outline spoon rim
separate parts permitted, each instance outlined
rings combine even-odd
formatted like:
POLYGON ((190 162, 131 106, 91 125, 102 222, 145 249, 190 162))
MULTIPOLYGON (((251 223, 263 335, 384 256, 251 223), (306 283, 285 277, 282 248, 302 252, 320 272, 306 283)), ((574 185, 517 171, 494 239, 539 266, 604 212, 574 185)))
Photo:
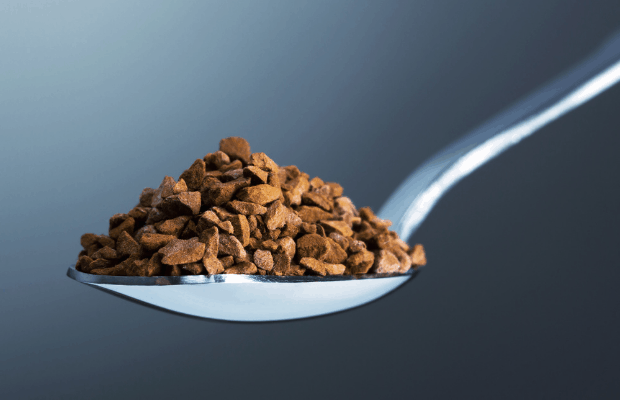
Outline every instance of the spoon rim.
POLYGON ((295 283, 318 282, 350 281, 364 279, 377 279, 410 276, 416 275, 420 268, 412 268, 408 271, 404 273, 367 274, 353 275, 309 276, 290 276, 256 275, 227 274, 207 275, 163 276, 144 277, 140 276, 120 276, 96 275, 77 271, 73 265, 67 269, 67 276, 80 283, 93 284, 119 285, 134 286, 153 286, 211 284, 224 283, 295 283))

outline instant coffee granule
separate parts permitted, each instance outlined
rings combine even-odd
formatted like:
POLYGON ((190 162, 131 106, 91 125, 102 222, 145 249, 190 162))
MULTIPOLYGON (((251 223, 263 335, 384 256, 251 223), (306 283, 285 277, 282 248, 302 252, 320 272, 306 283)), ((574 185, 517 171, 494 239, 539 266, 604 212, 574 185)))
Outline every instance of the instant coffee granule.
POLYGON ((402 273, 426 264, 425 252, 421 244, 410 247, 389 229, 392 222, 378 218, 369 208, 357 209, 349 198, 343 196, 343 188, 337 183, 324 181, 317 177, 312 179, 293 165, 280 167, 264 153, 251 153, 249 143, 239 136, 221 139, 219 150, 195 161, 177 180, 167 175, 157 189, 147 188, 140 193, 138 204, 128 212, 113 215, 110 219, 108 235, 85 234, 80 238, 84 250, 80 252, 75 269, 89 274, 123 276, 162 276, 230 274, 291 275, 342 275, 376 273, 402 273))

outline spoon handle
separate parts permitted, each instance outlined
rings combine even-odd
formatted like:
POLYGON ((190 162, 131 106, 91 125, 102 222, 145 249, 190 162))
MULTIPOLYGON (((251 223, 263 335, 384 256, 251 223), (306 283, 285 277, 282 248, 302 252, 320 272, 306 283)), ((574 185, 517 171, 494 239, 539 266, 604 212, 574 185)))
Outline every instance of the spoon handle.
POLYGON ((442 195, 463 178, 485 163, 528 136, 611 87, 620 80, 620 31, 606 41, 595 53, 562 75, 448 146, 417 168, 397 189, 390 197, 379 212, 379 217, 393 221, 395 231, 406 241, 419 226, 442 195))

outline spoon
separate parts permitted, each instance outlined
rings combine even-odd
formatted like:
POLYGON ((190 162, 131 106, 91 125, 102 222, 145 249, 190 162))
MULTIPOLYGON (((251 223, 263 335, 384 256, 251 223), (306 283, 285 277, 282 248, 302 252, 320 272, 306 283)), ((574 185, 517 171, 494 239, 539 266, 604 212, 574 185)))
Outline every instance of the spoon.
MULTIPOLYGON (((221 320, 250 322, 288 320, 318 316, 346 310, 366 304, 389 293, 418 275, 418 269, 401 274, 377 274, 334 276, 211 275, 144 277, 92 275, 78 271, 71 266, 66 274, 74 280, 141 304, 189 316, 221 320)), ((391 196, 378 214, 380 218, 392 220, 395 230, 405 242, 419 226, 443 194, 463 178, 485 163, 528 136, 611 87, 620 80, 620 32, 604 43, 599 50, 564 74, 447 147, 422 165, 409 176, 391 196)))

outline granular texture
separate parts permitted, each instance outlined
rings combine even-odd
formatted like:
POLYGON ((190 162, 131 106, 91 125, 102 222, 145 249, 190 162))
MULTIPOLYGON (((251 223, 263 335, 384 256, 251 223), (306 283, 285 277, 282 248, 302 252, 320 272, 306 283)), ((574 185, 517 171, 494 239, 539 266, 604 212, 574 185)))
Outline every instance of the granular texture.
POLYGON ((124 276, 162 276, 230 274, 291 275, 343 275, 374 273, 403 273, 426 264, 426 256, 422 245, 409 246, 389 229, 392 222, 378 218, 369 208, 357 209, 349 198, 343 196, 343 188, 338 184, 311 177, 294 166, 280 167, 264 153, 251 153, 249 143, 239 136, 220 140, 220 150, 195 161, 177 180, 167 175, 157 189, 145 188, 139 196, 139 202, 130 212, 115 214, 110 218, 108 235, 84 234, 80 240, 84 250, 79 254, 76 269, 89 274, 124 276))

